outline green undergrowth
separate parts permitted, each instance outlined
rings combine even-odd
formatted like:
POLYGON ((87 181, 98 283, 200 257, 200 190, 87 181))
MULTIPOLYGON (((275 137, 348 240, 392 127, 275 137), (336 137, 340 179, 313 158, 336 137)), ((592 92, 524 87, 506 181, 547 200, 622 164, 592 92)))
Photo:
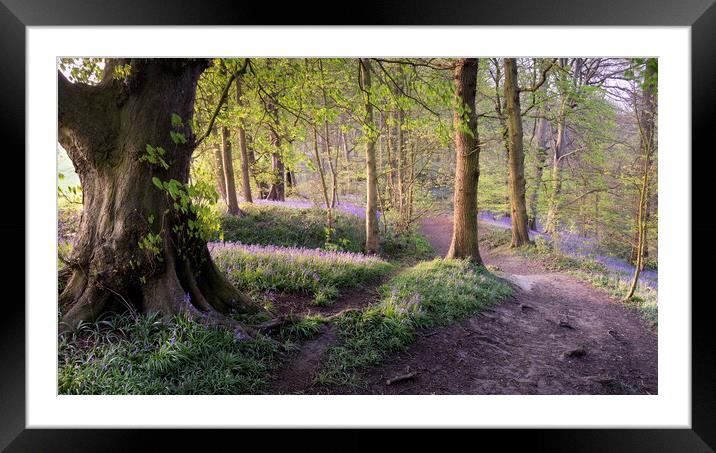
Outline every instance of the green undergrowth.
MULTIPOLYGON (((327 248, 326 223, 326 210, 319 208, 303 208, 259 205, 243 202, 240 206, 245 215, 240 217, 227 215, 221 217, 224 241, 239 242, 246 244, 271 245, 308 248, 327 248)), ((364 221, 359 217, 334 209, 333 230, 329 248, 361 253, 365 247, 365 234, 364 221)))
MULTIPOLYGON (((58 394, 152 394, 255 394, 264 392, 280 362, 279 352, 294 352, 300 348, 300 343, 315 336, 328 320, 320 315, 290 318, 273 335, 273 341, 266 336, 258 335, 247 340, 237 340, 231 332, 225 329, 192 321, 183 316, 176 316, 168 321, 162 321, 155 316, 141 316, 134 318, 127 314, 112 314, 96 322, 82 324, 76 331, 59 339, 58 360, 58 394)), ((247 325, 257 325, 271 317, 265 311, 252 315, 235 315, 236 319, 247 325)))
POLYGON ((485 246, 489 249, 493 249, 511 244, 511 232, 508 230, 488 227, 480 230, 479 235, 479 241, 481 245, 485 246))
POLYGON ((338 344, 329 348, 324 368, 314 380, 317 385, 353 385, 359 382, 358 373, 366 367, 380 363, 388 355, 405 349, 415 338, 418 331, 432 326, 447 325, 475 314, 509 296, 513 292, 509 286, 491 274, 483 267, 478 267, 464 260, 436 260, 423 262, 403 271, 380 288, 381 298, 377 304, 358 311, 347 312, 335 319, 339 340, 338 344))
POLYGON ((134 319, 127 315, 115 315, 95 323, 82 325, 76 332, 60 339, 58 353, 59 376, 58 394, 233 394, 260 393, 265 387, 276 364, 275 354, 278 349, 275 343, 261 336, 238 342, 232 333, 227 330, 194 322, 182 316, 176 316, 169 322, 162 322, 154 316, 144 316, 134 319))
POLYGON ((313 296, 315 305, 327 305, 340 295, 340 291, 372 280, 393 269, 393 265, 375 256, 368 256, 357 253, 270 246, 250 246, 228 243, 211 243, 210 250, 216 264, 236 287, 253 294, 266 292, 290 294, 304 294, 313 296))
POLYGON ((413 230, 407 232, 401 233, 389 231, 381 238, 380 249, 381 255, 388 259, 403 262, 414 262, 431 259, 435 256, 435 251, 429 241, 425 237, 413 230))

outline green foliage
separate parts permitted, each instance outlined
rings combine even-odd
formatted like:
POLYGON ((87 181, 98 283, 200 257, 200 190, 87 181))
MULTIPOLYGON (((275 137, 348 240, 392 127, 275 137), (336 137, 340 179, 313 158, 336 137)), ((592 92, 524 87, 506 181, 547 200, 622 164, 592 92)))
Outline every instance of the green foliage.
POLYGON ((170 166, 164 158, 166 151, 161 147, 155 147, 151 145, 147 144, 146 148, 146 152, 144 155, 140 156, 139 160, 143 162, 147 162, 152 165, 162 168, 165 170, 169 168, 170 166))
POLYGON ((82 83, 94 85, 100 82, 102 79, 105 63, 103 58, 60 58, 58 62, 58 66, 61 72, 66 75, 71 82, 76 83, 82 83))
MULTIPOLYGON (((247 244, 267 245, 271 244, 285 247, 326 248, 325 228, 326 220, 326 214, 324 209, 316 208, 308 208, 304 209, 243 203, 240 206, 244 214, 240 217, 227 215, 221 217, 221 226, 225 240, 247 244)), ((365 246, 365 233, 362 219, 336 210, 334 214, 333 230, 332 234, 334 246, 329 248, 361 253, 365 246)))
POLYGON ((123 81, 129 78, 132 73, 132 68, 131 64, 126 64, 122 65, 116 65, 113 70, 113 74, 112 75, 114 80, 118 80, 123 81))
POLYGON ((142 236, 138 244, 140 249, 147 251, 151 255, 155 257, 159 261, 163 261, 161 254, 161 250, 162 238, 159 234, 155 233, 148 232, 142 236))
POLYGON ((194 322, 183 316, 176 316, 167 324, 150 315, 133 319, 126 315, 116 315, 93 324, 84 324, 72 335, 60 339, 58 354, 59 369, 58 394, 229 394, 262 393, 275 365, 276 346, 266 338, 260 336, 240 342, 227 330, 194 322))
POLYGON ((402 272, 381 288, 382 297, 379 303, 359 311, 347 312, 336 319, 340 341, 339 345, 330 348, 324 369, 317 375, 315 383, 321 385, 357 384, 358 380, 356 373, 368 366, 377 364, 390 354, 405 349, 414 339, 419 329, 437 325, 446 325, 468 317, 509 296, 512 291, 510 287, 492 275, 483 267, 478 267, 465 260, 435 260, 421 263, 402 272))

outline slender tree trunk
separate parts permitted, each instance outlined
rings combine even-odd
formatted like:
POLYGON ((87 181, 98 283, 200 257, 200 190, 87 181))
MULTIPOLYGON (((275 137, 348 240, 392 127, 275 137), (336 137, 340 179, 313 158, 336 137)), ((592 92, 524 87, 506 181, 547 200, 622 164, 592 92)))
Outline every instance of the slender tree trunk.
POLYGON ((395 112, 391 110, 388 113, 389 120, 386 125, 387 139, 387 171, 387 198, 390 202, 391 209, 397 206, 396 199, 396 173, 395 150, 396 150, 395 143, 395 137, 396 135, 394 130, 395 112))
MULTIPOLYGON (((324 150, 327 157, 331 174, 332 187, 331 196, 330 208, 334 209, 337 202, 337 180, 336 167, 333 162, 330 145, 330 133, 327 115, 326 113, 323 118, 324 136, 324 150)), ((323 107, 327 112, 328 106, 327 95, 324 78, 323 64, 321 58, 318 61, 319 66, 322 98, 323 103, 323 107)))
POLYGON ((377 253, 378 249, 377 195, 377 177, 375 149, 375 143, 373 119, 373 111, 370 94, 371 90, 370 63, 370 59, 359 59, 359 65, 360 83, 363 90, 366 114, 365 123, 368 133, 366 140, 366 253, 371 254, 377 253))
POLYGON ((290 192, 293 190, 294 184, 294 177, 293 172, 288 169, 286 169, 285 178, 285 182, 287 190, 290 192))
POLYGON ((221 147, 218 143, 214 145, 212 145, 216 167, 215 175, 217 184, 217 190, 222 201, 228 205, 227 196, 225 175, 223 163, 223 159, 221 147))
MULTIPOLYGON (((398 210, 398 230, 403 233, 406 228, 405 222, 406 184, 405 180, 406 162, 404 122, 405 113, 399 105, 396 109, 396 126, 397 144, 396 148, 397 158, 397 167, 396 178, 397 182, 396 199, 396 203, 398 210)), ((398 72, 397 81, 402 88, 403 74, 402 65, 398 65, 398 72)), ((394 93, 395 97, 401 97, 401 91, 395 86, 394 93)))
MULTIPOLYGON (((266 108, 270 121, 269 130, 271 143, 273 150, 271 155, 272 163, 272 182, 266 199, 276 201, 285 201, 285 187, 284 182, 285 168, 281 156, 281 138, 279 134, 280 126, 278 107, 269 99, 266 104, 266 108)), ((269 58, 266 65, 270 66, 271 62, 269 58)))
POLYGON ((266 199, 269 191, 269 187, 267 183, 263 181, 259 180, 258 174, 260 173, 256 169, 256 159, 253 147, 249 146, 249 137, 247 137, 247 153, 248 159, 250 166, 250 171, 251 175, 254 179, 254 182, 259 192, 259 199, 266 199))
MULTIPOLYGON (((636 290, 640 273, 644 265, 644 251, 646 243, 647 204, 649 187, 649 177, 651 161, 654 145, 654 135, 656 110, 655 87, 655 67, 649 61, 646 66, 645 81, 642 89, 643 103, 641 111, 637 113, 637 119, 640 135, 640 142, 643 155, 643 172, 637 221, 638 235, 638 252, 633 277, 625 299, 628 300, 632 298, 636 290)), ((638 103, 635 102, 635 110, 638 103)))
POLYGON ((415 145, 414 141, 411 145, 411 151, 409 157, 409 167, 410 171, 408 188, 407 209, 407 222, 409 226, 413 220, 413 211, 414 189, 414 185, 416 177, 415 172, 415 145))
POLYGON ((557 121, 557 140, 552 157, 551 182, 551 189, 548 204, 548 212, 545 225, 545 232, 549 234, 553 234, 557 231, 558 221, 558 208, 561 191, 561 171, 563 162, 563 158, 566 153, 567 140, 566 121, 565 114, 566 116, 567 100, 563 99, 561 103, 557 121))
POLYGON ((530 196, 530 216, 528 226, 531 230, 537 230, 537 226, 538 208, 537 204, 542 177, 546 164, 547 155, 549 146, 549 123, 544 115, 542 115, 538 118, 536 136, 537 134, 537 147, 536 151, 534 172, 535 186, 530 196))
POLYGON ((454 194, 454 225, 451 245, 446 258, 465 258, 482 265, 479 249, 477 223, 477 192, 479 176, 479 158, 480 148, 477 130, 477 118, 475 106, 478 60, 474 58, 457 60, 454 78, 455 82, 455 107, 454 116, 456 163, 454 194))
MULTIPOLYGON (((272 158, 272 167, 273 182, 270 187, 267 199, 275 201, 285 201, 285 190, 284 179, 285 167, 279 153, 274 151, 271 156, 272 158)), ((272 143, 280 147, 280 140, 275 132, 272 132, 272 143)))
POLYGON ((274 150, 271 154, 271 160, 272 182, 266 199, 277 201, 285 201, 285 190, 284 179, 285 167, 281 158, 281 140, 277 129, 278 125, 278 114, 277 109, 273 104, 269 104, 270 115, 274 118, 274 124, 270 128, 270 133, 271 145, 274 150))
POLYGON ((351 164, 350 155, 347 143, 347 138, 345 134, 341 128, 340 137, 343 145, 343 149, 345 162, 345 166, 347 169, 347 180, 346 187, 344 187, 343 194, 346 195, 353 193, 352 182, 351 168, 351 164))
POLYGON ((523 134, 517 66, 514 58, 504 58, 505 71, 504 100, 505 98, 509 143, 508 166, 509 172, 512 233, 511 247, 520 247, 530 243, 528 228, 528 222, 525 193, 523 134))
POLYGON ((330 202, 322 161, 319 151, 318 142, 318 135, 316 127, 313 127, 314 137, 314 155, 317 169, 319 173, 323 197, 327 212, 327 239, 330 243, 332 239, 333 225, 333 209, 330 202))
POLYGON ((204 60, 180 59, 133 59, 107 62, 104 80, 97 87, 70 83, 58 71, 58 109, 59 141, 67 151, 79 175, 83 191, 83 213, 72 254, 69 258, 72 274, 59 300, 64 313, 60 327, 61 333, 83 322, 94 320, 104 312, 124 309, 167 316, 182 313, 229 327, 242 337, 249 332, 223 314, 233 310, 256 311, 257 307, 245 296, 233 288, 213 263, 205 241, 185 234, 192 215, 173 209, 174 201, 168 192, 155 186, 152 180, 187 182, 191 157, 195 147, 195 138, 190 127, 197 81, 208 62, 204 60), (147 152, 147 145, 163 148, 168 168, 141 159, 147 152), (126 83, 112 78, 115 64, 131 64, 132 73, 126 83), (169 132, 183 133, 187 143, 173 143, 169 132), (181 117, 182 124, 172 124, 173 113, 181 117))
POLYGON ((222 137, 222 155, 226 189, 227 191, 228 213, 231 215, 241 215, 236 194, 235 179, 233 168, 233 162, 230 139, 230 133, 228 128, 224 126, 221 127, 222 137))
MULTIPOLYGON (((238 135, 241 158, 242 188, 244 201, 251 204, 253 201, 251 190, 250 177, 250 163, 247 148, 247 144, 246 135, 242 120, 239 124, 238 129, 238 135)), ((236 103, 243 109, 246 105, 242 97, 242 79, 237 76, 236 83, 236 103)))
MULTIPOLYGON (((510 143, 506 113, 506 101, 503 96, 500 84, 503 71, 498 59, 492 59, 495 71, 494 75, 495 91, 495 109, 499 123, 501 136, 505 151, 505 157, 506 167, 509 168, 510 143)), ((504 194, 504 204, 505 208, 504 213, 508 217, 510 214, 509 210, 511 194, 509 169, 505 174, 505 186, 506 190, 504 194)))

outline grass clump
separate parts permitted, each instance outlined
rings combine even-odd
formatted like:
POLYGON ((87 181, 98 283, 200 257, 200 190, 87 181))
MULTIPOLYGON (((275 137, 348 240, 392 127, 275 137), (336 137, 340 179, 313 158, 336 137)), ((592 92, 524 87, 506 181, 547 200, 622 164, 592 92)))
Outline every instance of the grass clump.
POLYGON ((288 352, 299 350, 299 344, 304 341, 313 338, 329 320, 320 314, 292 318, 279 328, 278 338, 281 342, 283 349, 288 352))
POLYGON ((509 230, 488 227, 481 230, 479 236, 479 242, 487 247, 487 248, 492 249, 503 246, 509 245, 511 242, 511 231, 509 230))
POLYGON ((417 261, 430 259, 435 256, 435 250, 427 239, 423 236, 415 231, 410 231, 402 233, 397 233, 393 231, 389 231, 380 241, 381 255, 391 259, 404 261, 409 260, 417 261))
POLYGON ((414 339, 419 329, 437 325, 447 325, 470 316, 502 300, 513 292, 511 288, 491 274, 483 267, 478 267, 465 260, 450 260, 437 259, 427 262, 423 262, 402 272, 381 287, 381 299, 379 303, 359 311, 347 312, 336 319, 340 343, 329 349, 325 367, 316 379, 316 384, 323 385, 357 384, 356 372, 366 367, 377 364, 390 354, 405 349, 414 339))
MULTIPOLYGON (((240 205, 244 215, 240 217, 227 215, 222 216, 221 223, 224 240, 246 244, 267 245, 271 244, 286 247, 323 248, 327 246, 326 223, 326 213, 325 209, 315 207, 303 208, 244 203, 240 205)), ((352 252, 361 252, 365 247, 365 234, 364 221, 359 217, 334 209, 332 240, 329 247, 352 252)))
POLYGON ((210 248, 215 264, 225 272, 232 284, 248 292, 279 292, 291 294, 308 294, 314 296, 316 304, 327 305, 338 296, 341 289, 352 287, 371 280, 391 270, 393 266, 380 258, 356 253, 285 247, 247 245, 232 243, 211 243, 210 248))
POLYGON ((195 322, 179 315, 166 323, 153 316, 142 316, 134 319, 127 315, 114 315, 96 323, 83 325, 74 334, 60 339, 58 354, 59 373, 58 394, 234 394, 259 393, 265 388, 275 364, 274 354, 278 350, 274 343, 262 336, 238 342, 228 330, 195 322))

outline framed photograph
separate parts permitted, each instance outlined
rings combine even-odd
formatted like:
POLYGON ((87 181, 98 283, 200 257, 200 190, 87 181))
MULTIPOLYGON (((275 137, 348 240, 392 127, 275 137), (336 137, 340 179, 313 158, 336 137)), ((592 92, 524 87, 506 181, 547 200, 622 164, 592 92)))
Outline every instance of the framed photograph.
MULTIPOLYGON (((283 8, 211 2, 169 5, 158 2, 96 4, 1 0, 0 11, 3 124, 7 130, 7 175, 16 176, 25 196, 9 189, 3 228, 10 244, 23 244, 24 266, 10 265, 9 288, 24 278, 23 305, 7 302, 3 318, 0 446, 10 451, 119 450, 152 434, 158 442, 185 442, 193 434, 164 428, 218 429, 216 442, 231 438, 229 428, 330 428, 356 450, 370 445, 366 428, 476 428, 497 441, 514 428, 514 441, 533 447, 536 428, 546 450, 658 450, 713 451, 716 445, 715 357, 708 294, 694 294, 692 284, 708 281, 708 265, 692 262, 692 240, 708 249, 713 225, 708 219, 709 170, 706 128, 714 114, 716 8, 711 1, 581 4, 559 1, 481 5, 464 2, 357 8, 349 17, 335 11, 332 25, 288 25, 295 21, 316 22, 296 5, 283 8), (692 149, 699 149, 702 162, 692 165, 692 149)), ((287 437, 312 441, 294 430, 287 437)))

